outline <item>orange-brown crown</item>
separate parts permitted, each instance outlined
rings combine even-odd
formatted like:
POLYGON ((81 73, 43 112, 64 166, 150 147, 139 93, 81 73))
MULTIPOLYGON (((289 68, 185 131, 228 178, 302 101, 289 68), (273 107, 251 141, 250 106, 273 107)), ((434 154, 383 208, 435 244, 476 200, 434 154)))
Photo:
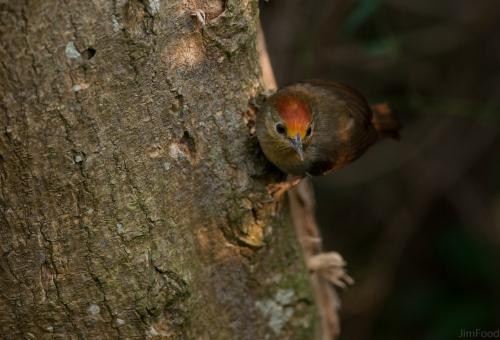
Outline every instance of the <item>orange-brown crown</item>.
POLYGON ((307 130, 311 122, 312 115, 308 105, 301 99, 295 96, 284 96, 279 98, 276 104, 276 107, 287 128, 287 135, 291 138, 295 138, 297 134, 303 139, 305 138, 307 130))

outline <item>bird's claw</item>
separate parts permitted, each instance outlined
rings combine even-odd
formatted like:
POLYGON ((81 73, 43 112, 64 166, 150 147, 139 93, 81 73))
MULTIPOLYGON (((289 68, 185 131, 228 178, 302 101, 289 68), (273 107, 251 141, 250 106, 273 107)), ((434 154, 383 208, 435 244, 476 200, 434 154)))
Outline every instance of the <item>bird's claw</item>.
POLYGON ((286 191, 295 186, 302 180, 302 177, 294 177, 286 181, 272 184, 271 184, 267 186, 268 193, 275 199, 277 200, 281 198, 284 194, 286 191))

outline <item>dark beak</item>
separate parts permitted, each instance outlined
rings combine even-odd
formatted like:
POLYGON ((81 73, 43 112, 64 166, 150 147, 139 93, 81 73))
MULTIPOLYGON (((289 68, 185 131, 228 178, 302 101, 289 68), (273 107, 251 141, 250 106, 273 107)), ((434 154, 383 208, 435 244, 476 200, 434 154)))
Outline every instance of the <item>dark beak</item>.
POLYGON ((295 138, 291 138, 289 139, 292 146, 299 156, 302 162, 304 160, 303 147, 302 141, 299 134, 297 134, 295 138))

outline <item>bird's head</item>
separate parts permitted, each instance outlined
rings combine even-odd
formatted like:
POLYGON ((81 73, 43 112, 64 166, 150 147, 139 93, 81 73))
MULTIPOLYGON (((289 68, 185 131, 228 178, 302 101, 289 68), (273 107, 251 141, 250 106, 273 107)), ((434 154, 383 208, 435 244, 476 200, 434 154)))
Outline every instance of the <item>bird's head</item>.
POLYGON ((268 134, 275 144, 275 148, 279 150, 293 149, 298 157, 304 161, 304 149, 310 142, 313 131, 313 116, 309 105, 304 97, 299 94, 279 93, 270 97, 264 108, 265 120, 266 122, 265 127, 268 134))

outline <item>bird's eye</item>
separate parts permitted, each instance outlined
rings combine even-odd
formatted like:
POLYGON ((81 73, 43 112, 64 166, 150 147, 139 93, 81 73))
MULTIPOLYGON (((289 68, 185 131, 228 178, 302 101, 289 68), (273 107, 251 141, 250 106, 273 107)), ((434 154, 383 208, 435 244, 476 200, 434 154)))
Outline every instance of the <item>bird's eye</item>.
POLYGON ((309 127, 308 128, 306 131, 306 135, 307 137, 311 135, 312 131, 312 129, 313 128, 309 127))
POLYGON ((279 123, 275 126, 276 131, 280 134, 285 134, 286 130, 285 126, 283 124, 279 123))

